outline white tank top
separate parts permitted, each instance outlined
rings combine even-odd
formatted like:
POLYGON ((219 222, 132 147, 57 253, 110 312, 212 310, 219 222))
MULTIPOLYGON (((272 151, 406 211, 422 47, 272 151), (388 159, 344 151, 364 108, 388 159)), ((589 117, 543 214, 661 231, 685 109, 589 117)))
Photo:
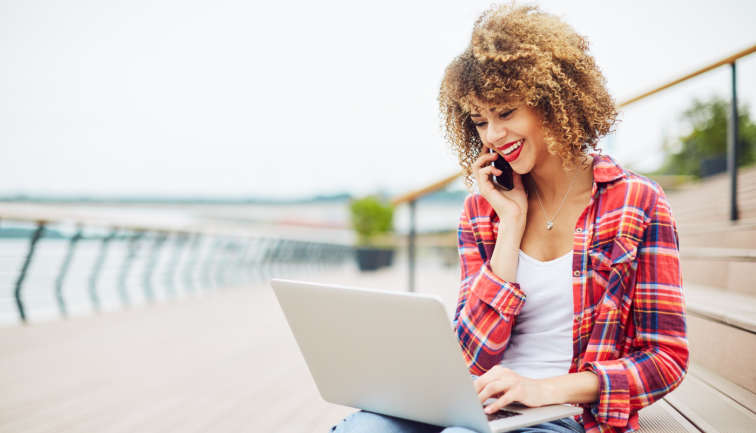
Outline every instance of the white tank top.
POLYGON ((516 279, 526 296, 525 303, 515 321, 510 342, 499 364, 529 378, 543 378, 567 374, 571 365, 572 351, 573 300, 572 285, 572 251, 561 257, 545 262, 537 260, 520 251, 516 279))

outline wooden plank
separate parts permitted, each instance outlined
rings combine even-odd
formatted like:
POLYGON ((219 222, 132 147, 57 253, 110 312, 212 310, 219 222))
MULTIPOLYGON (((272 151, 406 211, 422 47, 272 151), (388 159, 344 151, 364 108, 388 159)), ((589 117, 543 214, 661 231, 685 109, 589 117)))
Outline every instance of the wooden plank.
POLYGON ((691 365, 689 369, 689 374, 692 374, 708 385, 716 389, 723 394, 731 398, 739 404, 754 413, 756 413, 756 394, 745 389, 733 383, 705 368, 699 365, 691 365))
POLYGON ((756 393, 756 371, 753 367, 753 361, 756 357, 756 346, 754 342, 755 334, 689 314, 687 318, 688 336, 692 362, 705 367, 717 374, 738 385, 756 393))
POLYGON ((752 431, 756 425, 756 415, 741 406, 732 400, 707 385, 695 376, 688 375, 676 390, 667 395, 665 399, 701 430, 710 433, 744 432, 752 431))
POLYGON ((751 333, 756 334, 756 296, 741 293, 725 291, 721 289, 686 283, 684 288, 687 311, 700 317, 738 328, 751 333))
POLYGON ((639 420, 640 428, 637 433, 697 433, 701 431, 681 415, 668 403, 662 399, 644 408, 639 411, 639 420))
MULTIPOLYGON (((281 432, 326 431, 356 409, 327 403, 319 395, 270 287, 263 283, 255 287, 223 290, 156 305, 62 321, 0 328, 0 427, 0 432, 59 433, 97 432, 118 433, 132 432, 271 431, 281 432)), ((313 281, 396 290, 405 289, 406 267, 401 266, 363 275, 351 267, 301 277, 313 281)), ((458 270, 454 268, 422 267, 417 279, 419 291, 437 293, 452 306, 456 299, 458 270)))

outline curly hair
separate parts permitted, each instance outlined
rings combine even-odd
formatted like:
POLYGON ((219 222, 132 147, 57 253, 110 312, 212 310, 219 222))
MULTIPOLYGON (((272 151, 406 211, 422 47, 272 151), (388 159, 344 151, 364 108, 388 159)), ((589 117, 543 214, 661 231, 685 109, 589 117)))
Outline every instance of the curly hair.
POLYGON ((470 44, 463 53, 454 59, 445 70, 438 99, 445 138, 457 153, 459 161, 466 174, 465 181, 468 187, 472 185, 472 164, 480 154, 482 142, 469 114, 481 104, 492 106, 524 103, 533 108, 542 115, 545 141, 549 152, 561 157, 565 168, 575 166, 590 148, 595 149, 599 138, 611 132, 616 121, 617 113, 614 101, 605 87, 606 81, 592 56, 588 54, 588 41, 556 16, 543 12, 534 5, 516 6, 513 2, 508 5, 493 7, 485 11, 475 22, 470 44))

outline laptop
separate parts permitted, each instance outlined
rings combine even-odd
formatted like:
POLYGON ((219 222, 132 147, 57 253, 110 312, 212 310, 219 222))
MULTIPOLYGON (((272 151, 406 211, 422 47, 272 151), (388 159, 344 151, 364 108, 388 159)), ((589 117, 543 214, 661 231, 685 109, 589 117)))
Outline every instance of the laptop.
POLYGON ((484 433, 498 433, 580 414, 583 409, 569 405, 555 405, 533 408, 514 404, 488 416, 483 410, 445 308, 440 298, 433 295, 356 288, 279 279, 272 279, 271 285, 322 398, 329 402, 440 426, 462 426, 484 433))

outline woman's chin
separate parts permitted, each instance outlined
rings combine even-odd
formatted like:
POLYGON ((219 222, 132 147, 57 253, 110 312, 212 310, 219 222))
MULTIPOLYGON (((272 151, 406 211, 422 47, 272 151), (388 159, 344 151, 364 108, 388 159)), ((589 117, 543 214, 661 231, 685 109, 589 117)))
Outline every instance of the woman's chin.
POLYGON ((530 164, 524 163, 524 161, 519 158, 518 159, 518 160, 512 162, 510 165, 513 171, 514 172, 520 175, 524 175, 528 173, 529 173, 532 168, 530 164))

